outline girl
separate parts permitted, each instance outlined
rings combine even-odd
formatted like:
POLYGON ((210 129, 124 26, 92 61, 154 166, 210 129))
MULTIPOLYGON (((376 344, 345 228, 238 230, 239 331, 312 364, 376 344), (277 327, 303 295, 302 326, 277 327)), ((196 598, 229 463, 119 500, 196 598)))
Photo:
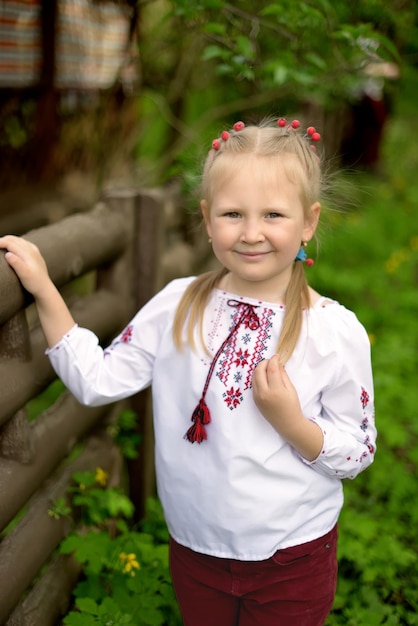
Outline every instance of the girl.
POLYGON ((170 563, 175 590, 186 626, 322 626, 331 609, 336 588, 336 525, 343 501, 342 478, 353 478, 372 462, 375 448, 372 377, 368 336, 354 314, 336 302, 321 296, 307 285, 303 265, 307 261, 304 247, 314 236, 320 214, 321 168, 311 143, 320 137, 312 127, 302 134, 297 123, 278 122, 246 127, 241 121, 214 141, 204 167, 201 208, 206 228, 222 270, 171 282, 137 313, 127 328, 103 351, 95 334, 77 326, 52 282, 37 248, 23 239, 10 236, 0 238, 6 258, 26 289, 33 293, 49 348, 47 353, 57 373, 80 402, 97 406, 130 396, 152 383, 153 393, 158 491, 170 533, 170 563))

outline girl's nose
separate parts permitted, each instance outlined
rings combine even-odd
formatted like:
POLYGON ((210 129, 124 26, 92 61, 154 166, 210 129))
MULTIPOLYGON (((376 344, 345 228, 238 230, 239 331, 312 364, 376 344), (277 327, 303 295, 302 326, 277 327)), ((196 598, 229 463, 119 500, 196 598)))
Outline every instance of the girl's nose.
POLYGON ((265 239, 261 225, 258 221, 247 221, 243 223, 243 225, 240 240, 246 243, 257 243, 265 239))

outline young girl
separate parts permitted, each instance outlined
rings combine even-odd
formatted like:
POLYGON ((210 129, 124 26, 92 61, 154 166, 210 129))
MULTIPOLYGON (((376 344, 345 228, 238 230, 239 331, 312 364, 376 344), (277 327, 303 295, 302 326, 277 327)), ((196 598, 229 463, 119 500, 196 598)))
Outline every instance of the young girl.
POLYGON ((209 239, 223 269, 171 282, 146 305, 105 351, 93 333, 77 326, 52 282, 37 248, 23 239, 11 236, 0 238, 6 258, 26 289, 33 293, 49 348, 47 353, 57 373, 80 402, 91 405, 109 403, 131 395, 152 384, 153 393, 158 491, 170 533, 170 559, 173 581, 185 626, 322 626, 333 604, 337 575, 336 550, 338 517, 343 503, 342 478, 353 478, 373 461, 375 445, 372 377, 368 336, 354 314, 336 302, 321 296, 307 285, 303 266, 309 262, 303 247, 314 237, 320 213, 321 167, 313 146, 319 135, 312 127, 302 133, 297 122, 280 121, 249 127, 240 122, 213 143, 204 167, 201 208, 209 239))

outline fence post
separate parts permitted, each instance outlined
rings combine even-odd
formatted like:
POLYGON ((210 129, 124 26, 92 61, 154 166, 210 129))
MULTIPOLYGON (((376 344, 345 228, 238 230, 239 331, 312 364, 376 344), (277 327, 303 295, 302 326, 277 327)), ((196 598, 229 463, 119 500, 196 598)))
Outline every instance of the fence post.
MULTIPOLYGON (((5 534, 0 544, 0 624, 11 626, 40 624, 51 626, 62 612, 69 599, 78 569, 69 559, 60 559, 59 576, 54 574, 53 552, 71 525, 65 518, 53 519, 48 512, 51 505, 57 498, 65 496, 74 471, 103 467, 117 484, 120 479, 120 454, 112 440, 99 426, 113 420, 122 406, 83 408, 67 393, 29 424, 25 414, 25 404, 43 390, 54 377, 51 366, 44 355, 45 341, 39 326, 26 321, 26 309, 32 300, 22 289, 14 273, 0 254, 0 376, 2 380, 0 410, 0 531, 4 529, 20 510, 28 509, 5 534), (70 465, 62 463, 80 440, 86 443, 85 451, 70 465), (36 585, 30 587, 36 576, 36 585)), ((135 200, 128 203, 119 203, 116 211, 102 205, 85 214, 74 214, 50 226, 29 232, 25 235, 40 247, 48 264, 52 278, 58 287, 64 288, 81 275, 97 276, 98 288, 91 293, 66 293, 75 318, 83 326, 90 327, 103 339, 113 335, 126 323, 134 308, 134 288, 129 281, 132 277, 126 258, 133 255, 132 248, 135 213, 135 200)))
MULTIPOLYGON (((155 191, 132 189, 110 190, 101 197, 105 203, 128 216, 133 215, 131 224, 133 235, 132 255, 130 261, 125 258, 124 270, 129 272, 127 283, 131 288, 133 307, 132 315, 142 307, 154 294, 161 280, 159 262, 164 229, 163 210, 164 196, 155 191), (125 269, 131 267, 131 271, 125 269)), ((145 445, 141 445, 138 458, 128 462, 129 484, 129 495, 135 507, 134 521, 142 520, 145 510, 145 498, 154 492, 154 465, 152 415, 149 389, 131 397, 130 406, 138 417, 137 431, 145 445)), ((101 270, 99 277, 100 284, 123 279, 118 276, 116 268, 112 276, 101 270)))

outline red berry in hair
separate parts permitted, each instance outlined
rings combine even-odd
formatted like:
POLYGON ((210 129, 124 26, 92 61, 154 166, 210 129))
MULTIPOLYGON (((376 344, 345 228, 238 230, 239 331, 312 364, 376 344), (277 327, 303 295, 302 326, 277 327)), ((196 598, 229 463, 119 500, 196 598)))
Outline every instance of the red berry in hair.
POLYGON ((313 141, 317 142, 320 141, 321 137, 320 133, 316 132, 314 132, 311 137, 313 141))
POLYGON ((310 258, 307 258, 305 262, 307 266, 312 266, 314 264, 314 260, 310 258))
POLYGON ((285 118, 279 118, 277 122, 277 125, 280 127, 285 127, 287 123, 285 118))
POLYGON ((300 123, 299 120, 293 120, 291 124, 292 128, 294 129, 298 129, 300 127, 300 123))
POLYGON ((245 126, 244 122, 240 121, 239 121, 235 123, 233 128, 234 128, 235 131, 241 131, 245 126))
POLYGON ((219 150, 220 146, 220 141, 217 139, 215 139, 212 143, 212 148, 215 150, 219 150))
POLYGON ((221 138, 223 141, 227 141, 228 140, 230 135, 228 131, 223 131, 221 134, 221 138))
POLYGON ((316 131, 316 130, 313 126, 309 126, 311 127, 308 127, 306 133, 307 131, 307 134, 312 136, 316 131))

